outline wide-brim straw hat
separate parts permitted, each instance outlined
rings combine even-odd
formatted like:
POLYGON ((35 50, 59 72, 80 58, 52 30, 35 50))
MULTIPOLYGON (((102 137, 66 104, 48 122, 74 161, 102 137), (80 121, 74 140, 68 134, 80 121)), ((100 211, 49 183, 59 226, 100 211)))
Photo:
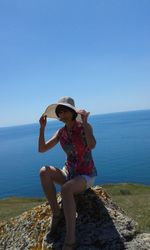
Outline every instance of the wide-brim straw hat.
POLYGON ((82 115, 78 114, 78 110, 80 110, 75 107, 75 103, 74 100, 70 97, 63 97, 56 103, 52 104, 48 106, 43 114, 44 117, 46 114, 47 118, 51 118, 58 119, 59 121, 59 117, 57 116, 55 111, 58 105, 62 105, 70 108, 76 112, 77 113, 77 117, 76 120, 81 121, 81 116, 82 115))

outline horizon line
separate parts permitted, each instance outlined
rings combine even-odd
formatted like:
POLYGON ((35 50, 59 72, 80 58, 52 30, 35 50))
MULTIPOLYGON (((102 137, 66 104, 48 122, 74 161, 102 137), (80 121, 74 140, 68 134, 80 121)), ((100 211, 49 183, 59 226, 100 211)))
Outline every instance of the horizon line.
MULTIPOLYGON (((92 114, 90 115, 91 117, 99 115, 107 115, 111 114, 124 113, 131 112, 146 111, 150 111, 150 108, 146 109, 138 109, 134 110, 120 111, 115 111, 115 112, 113 111, 108 113, 104 113, 92 114)), ((7 128, 17 127, 22 126, 35 125, 39 123, 40 122, 34 122, 32 123, 27 123, 12 125, 0 126, 0 129, 7 128)), ((59 120, 51 118, 52 119, 47 122, 59 122, 59 120)))

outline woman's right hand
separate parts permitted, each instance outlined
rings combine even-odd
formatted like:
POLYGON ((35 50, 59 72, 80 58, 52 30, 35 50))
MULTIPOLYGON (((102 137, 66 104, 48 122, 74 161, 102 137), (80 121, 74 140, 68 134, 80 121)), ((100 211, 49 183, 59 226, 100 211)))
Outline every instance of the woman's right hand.
POLYGON ((45 115, 46 116, 41 116, 40 120, 39 121, 41 128, 45 128, 47 121, 47 116, 45 115))

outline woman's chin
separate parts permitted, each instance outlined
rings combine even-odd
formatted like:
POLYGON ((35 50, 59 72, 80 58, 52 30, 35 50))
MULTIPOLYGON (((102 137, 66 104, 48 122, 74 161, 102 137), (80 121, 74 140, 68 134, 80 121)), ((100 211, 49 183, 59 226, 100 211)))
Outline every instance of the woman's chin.
POLYGON ((65 119, 61 118, 59 118, 59 122, 60 121, 65 123, 67 121, 65 119))

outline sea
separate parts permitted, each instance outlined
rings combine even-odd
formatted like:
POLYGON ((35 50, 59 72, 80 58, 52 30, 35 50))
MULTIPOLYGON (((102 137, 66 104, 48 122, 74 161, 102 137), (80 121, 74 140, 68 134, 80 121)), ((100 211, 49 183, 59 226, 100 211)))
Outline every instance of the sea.
MULTIPOLYGON (((114 113, 108 114, 94 115, 89 118, 89 121, 92 126, 97 143, 96 147, 92 152, 98 175, 95 181, 95 185, 122 183, 134 183, 150 185, 150 110, 144 110, 140 111, 134 111, 114 113)), ((0 127, 0 199, 1 199, 13 196, 20 197, 43 197, 44 195, 40 182, 39 173, 40 168, 45 165, 50 165, 62 168, 65 162, 66 156, 59 144, 55 147, 47 152, 43 153, 39 153, 38 151, 39 123, 33 124, 9 127, 0 127)), ((58 121, 49 121, 47 124, 45 134, 45 139, 48 140, 63 124, 58 121)), ((59 186, 56 186, 56 190, 59 191, 59 186)))

